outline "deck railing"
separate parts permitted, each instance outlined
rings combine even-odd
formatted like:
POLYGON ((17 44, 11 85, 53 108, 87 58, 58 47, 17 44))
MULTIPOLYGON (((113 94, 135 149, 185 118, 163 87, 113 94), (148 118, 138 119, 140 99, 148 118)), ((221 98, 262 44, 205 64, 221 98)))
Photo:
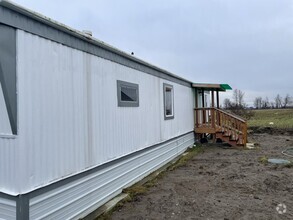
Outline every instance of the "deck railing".
POLYGON ((195 127, 195 131, 199 133, 212 133, 221 132, 225 133, 235 139, 242 139, 240 140, 244 146, 247 142, 247 124, 246 120, 238 116, 222 110, 215 108, 195 108, 194 111, 195 127))

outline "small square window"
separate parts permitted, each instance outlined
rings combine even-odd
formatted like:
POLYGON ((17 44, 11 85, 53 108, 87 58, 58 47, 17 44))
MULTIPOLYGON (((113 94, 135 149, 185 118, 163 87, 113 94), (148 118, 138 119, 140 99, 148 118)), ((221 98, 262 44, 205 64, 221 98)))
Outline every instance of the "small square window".
POLYGON ((137 84, 117 80, 117 87, 118 105, 120 107, 138 107, 139 105, 139 85, 137 84))
POLYGON ((169 119, 173 119, 174 117, 174 90, 172 85, 169 85, 164 83, 163 85, 164 93, 164 116, 165 120, 169 119))

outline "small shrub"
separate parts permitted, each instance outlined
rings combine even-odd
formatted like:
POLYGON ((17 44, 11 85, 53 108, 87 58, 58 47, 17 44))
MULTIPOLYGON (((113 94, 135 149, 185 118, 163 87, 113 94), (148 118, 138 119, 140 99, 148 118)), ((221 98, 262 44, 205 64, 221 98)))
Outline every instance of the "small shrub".
POLYGON ((233 114, 237 115, 244 118, 244 119, 248 120, 254 116, 254 112, 250 109, 249 109, 244 105, 238 105, 234 103, 231 103, 229 107, 226 109, 233 114))
POLYGON ((259 156, 258 161, 263 164, 268 164, 268 158, 265 156, 261 157, 260 158, 259 156))

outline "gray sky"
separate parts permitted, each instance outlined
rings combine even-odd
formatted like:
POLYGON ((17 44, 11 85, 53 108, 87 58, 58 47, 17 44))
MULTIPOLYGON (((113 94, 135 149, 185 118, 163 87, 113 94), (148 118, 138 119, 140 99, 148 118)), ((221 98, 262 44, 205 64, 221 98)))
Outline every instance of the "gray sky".
MULTIPOLYGON (((79 30, 91 30, 95 37, 126 52, 134 52, 135 56, 194 82, 227 83, 235 89, 239 89, 245 92, 245 101, 251 105, 256 96, 267 97, 272 100, 278 93, 283 97, 288 93, 293 97, 293 0, 287 0, 150 0, 146 1, 132 0, 86 0, 82 1, 70 0, 59 1, 55 0, 15 0, 16 3, 45 15, 67 25, 79 30)), ((231 92, 220 95, 222 100, 226 97, 232 98, 231 92)))

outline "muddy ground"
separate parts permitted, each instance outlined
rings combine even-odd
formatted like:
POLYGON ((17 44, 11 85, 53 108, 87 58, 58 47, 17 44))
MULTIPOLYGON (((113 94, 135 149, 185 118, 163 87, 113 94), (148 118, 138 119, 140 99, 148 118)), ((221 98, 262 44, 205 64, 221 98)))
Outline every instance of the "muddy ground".
POLYGON ((137 196, 130 202, 126 203, 112 214, 110 219, 209 219, 246 219, 251 220, 255 219, 259 220, 264 219, 293 219, 293 167, 287 168, 282 165, 264 164, 258 161, 259 157, 280 158, 293 160, 293 158, 287 157, 281 154, 281 151, 289 147, 293 147, 293 136, 292 132, 287 132, 273 131, 269 129, 269 131, 254 130, 249 136, 249 140, 260 144, 259 149, 249 150, 226 149, 208 144, 204 146, 204 152, 197 155, 187 162, 187 164, 172 171, 168 171, 153 187, 149 188, 147 192, 142 195, 137 196), (276 209, 279 204, 286 204, 286 213, 280 215, 276 209))

